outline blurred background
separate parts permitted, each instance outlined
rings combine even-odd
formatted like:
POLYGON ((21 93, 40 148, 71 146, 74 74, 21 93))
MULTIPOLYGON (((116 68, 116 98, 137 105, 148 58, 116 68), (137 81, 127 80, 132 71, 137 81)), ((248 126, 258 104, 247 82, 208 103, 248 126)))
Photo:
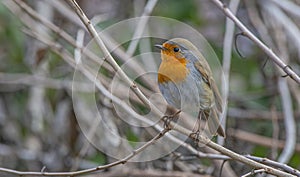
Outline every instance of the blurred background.
MULTIPOLYGON (((73 65, 81 51, 73 47, 79 45, 85 46, 92 39, 70 5, 63 0, 1 0, 0 5, 0 167, 28 171, 41 171, 45 166, 45 171, 71 171, 89 168, 115 161, 115 159, 96 149, 82 133, 75 115, 74 108, 89 119, 95 116, 83 99, 77 99, 75 105, 72 96, 72 82, 74 71, 73 65)), ((237 29, 231 34, 224 14, 210 0, 191 0, 181 1, 165 0, 161 1, 145 0, 78 0, 79 4, 87 15, 101 30, 117 22, 130 18, 145 15, 161 16, 175 19, 190 25, 205 37, 216 53, 222 65, 230 66, 228 72, 224 71, 228 82, 228 103, 226 125, 226 138, 222 145, 241 154, 249 154, 285 163, 297 169, 300 169, 300 143, 299 139, 300 115, 300 89, 298 84, 287 76, 253 43, 242 35, 235 35, 241 32, 237 29), (231 56, 231 60, 223 58, 227 56, 231 56), (226 41, 225 36, 232 40, 226 41)), ((300 74, 300 0, 288 0, 242 1, 223 1, 230 7, 237 6, 237 17, 258 37, 263 41, 297 73, 300 74)), ((100 173, 107 176, 185 176, 219 176, 222 161, 205 158, 196 158, 183 147, 179 147, 175 152, 154 161, 135 163, 129 163, 109 169, 100 173)), ((131 141, 140 141, 149 139, 148 134, 121 121, 116 114, 110 99, 97 92, 96 100, 99 108, 115 132, 131 141)), ((229 160, 221 176, 239 176, 251 171, 251 167, 229 160)), ((128 43, 113 54, 119 63, 124 63, 122 57, 127 53, 128 57, 140 54, 138 49, 127 52, 128 43)), ((110 66, 103 66, 101 81, 106 88, 110 87, 110 79, 114 74, 110 66)), ((138 82, 145 95, 157 89, 154 85, 144 83, 142 79, 138 82)), ((101 131, 96 136, 105 143, 116 143, 101 131)), ((89 91, 90 87, 83 84, 75 87, 81 91, 89 91)), ((207 148, 199 148, 203 153, 216 153, 207 148)), ((136 106, 139 112, 146 111, 140 106, 136 106)), ((138 66, 132 65, 138 73, 138 66)), ((136 105, 140 104, 137 100, 133 99, 136 105)), ((149 51, 154 51, 150 44, 149 51)))

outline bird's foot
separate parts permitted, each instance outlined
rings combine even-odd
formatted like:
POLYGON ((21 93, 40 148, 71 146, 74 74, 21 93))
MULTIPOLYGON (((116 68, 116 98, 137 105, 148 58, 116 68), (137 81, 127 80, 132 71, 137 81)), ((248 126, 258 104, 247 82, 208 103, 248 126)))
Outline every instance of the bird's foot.
POLYGON ((200 134, 201 133, 199 129, 195 131, 194 131, 191 133, 190 133, 189 137, 191 138, 196 142, 200 141, 199 140, 200 134))
POLYGON ((181 111, 181 110, 177 111, 175 114, 171 115, 166 115, 162 117, 164 118, 162 118, 164 122, 164 128, 170 130, 172 129, 172 126, 170 126, 170 122, 173 120, 177 121, 179 117, 178 116, 181 111))

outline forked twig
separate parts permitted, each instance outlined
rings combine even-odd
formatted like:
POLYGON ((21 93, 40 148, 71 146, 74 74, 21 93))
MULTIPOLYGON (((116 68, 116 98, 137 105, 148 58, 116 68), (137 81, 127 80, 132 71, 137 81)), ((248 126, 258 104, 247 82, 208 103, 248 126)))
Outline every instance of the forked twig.
POLYGON ((290 77, 299 84, 300 84, 300 77, 290 68, 285 66, 289 66, 286 64, 269 48, 260 40, 238 19, 226 6, 219 0, 210 0, 215 4, 216 4, 218 8, 222 10, 225 15, 229 18, 238 26, 245 36, 246 36, 251 40, 266 53, 273 62, 277 64, 276 65, 285 71, 289 76, 290 77))

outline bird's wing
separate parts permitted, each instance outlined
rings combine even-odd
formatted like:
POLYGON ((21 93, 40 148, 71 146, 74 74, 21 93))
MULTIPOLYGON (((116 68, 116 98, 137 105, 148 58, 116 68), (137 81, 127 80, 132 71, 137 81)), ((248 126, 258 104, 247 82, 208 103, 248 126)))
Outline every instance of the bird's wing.
POLYGON ((215 103, 218 111, 221 112, 223 111, 223 107, 222 109, 223 104, 222 99, 217 86, 213 78, 211 78, 211 82, 212 82, 211 86, 214 94, 215 99, 215 103))
POLYGON ((203 58, 199 60, 201 60, 201 62, 197 61, 194 63, 196 68, 200 73, 204 82, 211 88, 214 95, 215 100, 215 104, 218 111, 221 112, 222 112, 222 105, 223 105, 221 96, 220 95, 218 88, 212 76, 212 74, 208 64, 205 60, 204 58, 203 58), (202 63, 204 64, 201 64, 202 63))

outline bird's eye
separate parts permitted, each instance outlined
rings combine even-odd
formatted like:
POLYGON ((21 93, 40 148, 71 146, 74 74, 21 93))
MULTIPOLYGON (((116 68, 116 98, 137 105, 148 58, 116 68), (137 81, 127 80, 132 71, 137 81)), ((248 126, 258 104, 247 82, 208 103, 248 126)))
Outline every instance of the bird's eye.
POLYGON ((179 50, 178 46, 177 48, 176 46, 173 50, 174 52, 178 52, 179 50))

